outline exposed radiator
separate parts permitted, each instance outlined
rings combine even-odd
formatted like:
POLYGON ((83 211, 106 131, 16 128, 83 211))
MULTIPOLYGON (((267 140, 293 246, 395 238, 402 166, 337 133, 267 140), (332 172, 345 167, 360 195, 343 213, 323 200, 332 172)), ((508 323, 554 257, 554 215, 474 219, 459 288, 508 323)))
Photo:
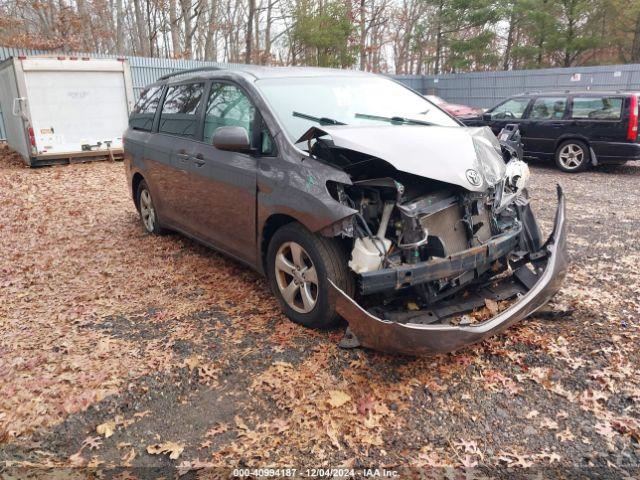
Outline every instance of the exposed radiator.
POLYGON ((469 248, 466 230, 464 225, 461 220, 462 216, 462 209, 457 203, 444 209, 432 214, 421 217, 420 220, 421 226, 428 231, 428 235, 438 237, 443 244, 445 257, 469 248))

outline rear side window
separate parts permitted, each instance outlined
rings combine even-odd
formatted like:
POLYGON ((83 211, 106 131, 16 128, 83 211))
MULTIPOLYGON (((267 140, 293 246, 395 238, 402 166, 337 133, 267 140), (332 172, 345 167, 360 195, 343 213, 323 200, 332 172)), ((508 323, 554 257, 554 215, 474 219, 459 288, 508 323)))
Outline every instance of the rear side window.
POLYGON ((521 119, 529 102, 529 98, 516 98, 508 100, 502 104, 497 106, 491 113, 491 120, 514 119, 521 119))
POLYGON ((566 98, 562 97, 539 97, 534 102, 530 113, 529 118, 533 120, 561 120, 564 116, 566 105, 566 98))
POLYGON ((155 86, 144 90, 134 108, 130 118, 130 127, 136 130, 150 131, 152 129, 154 117, 159 103, 162 90, 162 86, 155 86))
POLYGON ((621 118, 622 104, 622 98, 618 97, 574 97, 572 104, 572 119, 588 119, 611 120, 617 120, 621 118))
POLYGON ((198 122, 198 109, 203 95, 204 85, 200 83, 192 84, 172 86, 168 88, 165 98, 161 113, 159 127, 158 131, 161 132, 185 137, 194 138, 196 134, 196 130, 198 122))

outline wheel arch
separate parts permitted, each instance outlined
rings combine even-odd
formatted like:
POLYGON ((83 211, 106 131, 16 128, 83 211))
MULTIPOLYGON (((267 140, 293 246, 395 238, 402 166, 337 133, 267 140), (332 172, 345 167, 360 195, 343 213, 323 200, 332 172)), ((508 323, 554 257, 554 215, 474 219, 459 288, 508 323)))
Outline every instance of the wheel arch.
POLYGON ((143 174, 136 172, 133 176, 131 182, 131 192, 133 200, 137 210, 141 207, 139 205, 139 201, 137 193, 140 184, 144 179, 143 174))
POLYGON ((263 272, 266 272, 267 253, 269 244, 276 231, 282 227, 293 222, 301 223, 299 220, 289 215, 282 213, 273 213, 264 222, 262 226, 259 238, 259 263, 263 272))
POLYGON ((588 138, 579 134, 571 133, 569 134, 564 134, 558 138, 555 144, 554 151, 554 155, 556 154, 557 150, 561 144, 565 143, 566 141, 575 140, 582 142, 586 144, 588 148, 591 148, 590 142, 588 138))

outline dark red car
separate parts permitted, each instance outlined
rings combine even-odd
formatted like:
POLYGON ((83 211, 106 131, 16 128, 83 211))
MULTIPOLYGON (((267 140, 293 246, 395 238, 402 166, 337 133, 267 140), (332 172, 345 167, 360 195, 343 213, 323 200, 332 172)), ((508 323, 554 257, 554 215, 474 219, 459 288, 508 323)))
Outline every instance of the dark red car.
POLYGON ((424 97, 428 100, 447 112, 456 117, 470 117, 480 115, 483 113, 483 109, 472 107, 465 105, 448 103, 442 98, 435 95, 425 95, 424 97))

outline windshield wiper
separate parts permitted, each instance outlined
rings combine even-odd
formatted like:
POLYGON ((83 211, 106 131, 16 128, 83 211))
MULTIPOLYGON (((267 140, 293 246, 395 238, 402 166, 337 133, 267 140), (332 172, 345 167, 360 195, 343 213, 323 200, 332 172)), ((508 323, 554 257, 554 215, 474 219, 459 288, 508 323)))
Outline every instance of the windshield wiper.
POLYGON ((425 121, 413 119, 397 116, 388 117, 373 115, 356 113, 354 117, 371 120, 378 120, 387 122, 391 123, 400 124, 422 125, 429 126, 434 125, 433 123, 425 121))
POLYGON ((321 125, 346 125, 345 123, 326 117, 317 117, 310 115, 294 111, 292 114, 295 117, 301 118, 319 123, 321 125))

